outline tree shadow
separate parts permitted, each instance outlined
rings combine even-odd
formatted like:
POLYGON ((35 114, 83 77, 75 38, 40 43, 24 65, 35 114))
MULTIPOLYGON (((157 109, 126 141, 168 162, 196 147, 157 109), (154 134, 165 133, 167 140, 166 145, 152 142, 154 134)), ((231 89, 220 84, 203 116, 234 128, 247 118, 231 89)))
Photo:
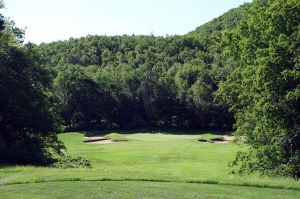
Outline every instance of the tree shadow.
POLYGON ((141 128, 137 129, 111 129, 107 130, 91 131, 77 131, 87 137, 100 136, 104 136, 111 133, 125 134, 129 134, 146 133, 156 134, 160 133, 161 134, 182 135, 198 135, 203 134, 224 135, 232 135, 232 131, 228 130, 212 129, 194 129, 174 128, 141 128))

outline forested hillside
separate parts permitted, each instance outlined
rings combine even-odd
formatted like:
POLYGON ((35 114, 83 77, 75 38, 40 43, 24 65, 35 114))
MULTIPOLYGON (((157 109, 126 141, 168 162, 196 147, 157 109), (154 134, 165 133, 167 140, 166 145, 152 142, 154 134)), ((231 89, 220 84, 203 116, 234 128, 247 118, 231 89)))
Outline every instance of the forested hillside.
POLYGON ((235 68, 232 60, 224 58, 221 40, 222 33, 234 29, 249 5, 245 4, 239 8, 230 11, 224 15, 200 27, 195 31, 183 36, 169 36, 165 37, 125 35, 121 36, 89 36, 82 38, 55 42, 48 44, 41 44, 38 49, 45 61, 52 70, 55 84, 55 91, 63 120, 68 128, 75 129, 121 128, 153 126, 171 127, 206 128, 232 128, 233 116, 227 111, 228 107, 224 103, 217 100, 216 93, 220 81, 225 80, 227 75, 235 68))

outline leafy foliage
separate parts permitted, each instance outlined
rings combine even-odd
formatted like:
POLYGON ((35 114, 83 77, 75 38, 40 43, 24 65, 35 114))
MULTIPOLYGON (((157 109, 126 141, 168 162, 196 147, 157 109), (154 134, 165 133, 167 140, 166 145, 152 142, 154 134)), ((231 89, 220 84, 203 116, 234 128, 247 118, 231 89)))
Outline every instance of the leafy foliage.
POLYGON ((239 67, 234 70, 230 75, 227 81, 222 84, 221 90, 225 95, 225 99, 230 103, 231 109, 235 114, 237 131, 237 136, 246 136, 247 142, 251 147, 249 151, 239 154, 233 164, 240 163, 240 173, 258 171, 264 174, 273 175, 288 175, 298 178, 300 174, 300 130, 299 125, 300 121, 299 90, 300 77, 299 68, 299 37, 300 5, 299 1, 291 0, 284 1, 280 0, 270 1, 269 0, 261 1, 258 0, 253 2, 246 16, 241 22, 238 27, 232 34, 232 39, 238 42, 232 44, 233 54, 239 55, 238 61, 239 67))
POLYGON ((53 165, 55 167, 67 169, 65 168, 92 168, 90 161, 85 158, 80 156, 74 157, 68 155, 66 156, 62 156, 57 160, 56 161, 53 165))
POLYGON ((64 148, 62 142, 57 139, 56 133, 61 129, 55 109, 52 105, 51 80, 48 75, 48 71, 44 67, 37 55, 34 45, 28 44, 24 46, 20 41, 23 35, 22 31, 12 25, 13 23, 0 18, 5 26, 0 33, 0 91, 1 95, 0 102, 0 155, 1 163, 36 164, 41 164, 43 165, 51 163, 53 154, 60 154, 62 149, 64 148))

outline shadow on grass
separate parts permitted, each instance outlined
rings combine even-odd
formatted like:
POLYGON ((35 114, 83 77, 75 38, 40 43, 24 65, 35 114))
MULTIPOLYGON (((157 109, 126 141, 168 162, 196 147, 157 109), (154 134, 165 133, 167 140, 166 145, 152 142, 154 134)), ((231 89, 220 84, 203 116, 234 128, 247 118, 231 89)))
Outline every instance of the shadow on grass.
MULTIPOLYGON (((13 169, 18 168, 16 167, 20 165, 10 164, 12 165, 8 164, 2 164, 4 165, 0 165, 0 169, 13 169)), ((25 165, 21 165, 19 166, 23 166, 25 165)))
POLYGON ((87 137, 100 136, 104 136, 111 133, 126 134, 149 133, 154 134, 160 133, 162 134, 179 135, 199 135, 203 134, 222 135, 231 135, 233 131, 226 130, 206 129, 189 129, 169 128, 142 128, 138 129, 112 129, 108 130, 90 131, 76 131, 83 134, 87 137))
POLYGON ((300 188, 296 187, 289 186, 273 185, 264 184, 248 183, 231 183, 221 182, 213 180, 207 180, 177 181, 168 180, 156 179, 146 179, 140 178, 142 179, 134 178, 105 178, 93 179, 87 180, 89 179, 73 178, 68 178, 68 179, 46 180, 38 180, 27 182, 9 182, 1 184, 0 182, 0 186, 6 185, 31 184, 35 183, 64 182, 97 182, 101 181, 124 182, 151 182, 172 183, 181 183, 202 184, 220 185, 231 186, 243 187, 262 188, 267 188, 272 189, 287 190, 300 191, 300 188))

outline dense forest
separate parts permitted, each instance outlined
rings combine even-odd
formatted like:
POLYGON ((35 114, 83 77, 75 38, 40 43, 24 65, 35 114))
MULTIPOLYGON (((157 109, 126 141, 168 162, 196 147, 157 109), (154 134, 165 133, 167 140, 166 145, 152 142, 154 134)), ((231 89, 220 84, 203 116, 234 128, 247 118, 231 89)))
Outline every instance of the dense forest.
POLYGON ((234 29, 249 6, 246 4, 198 28, 193 32, 183 36, 169 36, 165 37, 125 35, 121 36, 91 36, 39 45, 37 48, 47 66, 53 71, 55 91, 59 106, 60 114, 68 129, 130 128, 150 126, 165 127, 210 128, 232 128, 233 116, 227 111, 228 107, 225 103, 218 100, 216 95, 220 82, 225 80, 236 65, 232 59, 226 57, 222 40, 222 33, 234 29))
POLYGON ((238 154, 231 166, 237 166, 239 172, 244 173, 259 171, 264 174, 279 175, 300 176, 300 118, 299 89, 300 73, 299 69, 300 59, 299 37, 300 33, 300 4, 298 0, 255 0, 238 7, 184 35, 159 37, 151 35, 89 36, 37 45, 30 43, 24 45, 22 41, 23 31, 15 27, 14 23, 1 15, 0 22, 0 55, 0 88, 2 95, 0 117, 0 158, 8 162, 47 164, 53 151, 59 154, 63 146, 57 139, 55 134, 63 129, 68 130, 95 130, 111 128, 128 128, 151 127, 236 129, 236 137, 245 137, 250 147, 249 151, 238 154), (24 150, 13 150, 17 147, 24 150))

